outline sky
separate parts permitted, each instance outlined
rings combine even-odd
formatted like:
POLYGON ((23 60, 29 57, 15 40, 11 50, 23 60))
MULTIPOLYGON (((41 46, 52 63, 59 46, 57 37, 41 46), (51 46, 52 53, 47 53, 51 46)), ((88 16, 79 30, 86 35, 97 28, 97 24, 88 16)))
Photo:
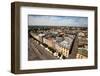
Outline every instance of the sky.
POLYGON ((28 15, 28 25, 35 26, 33 25, 37 26, 35 25, 44 26, 42 25, 51 26, 49 25, 56 26, 78 26, 87 27, 88 25, 88 17, 79 17, 75 16, 77 17, 73 16, 55 16, 51 15, 53 16, 47 15, 28 15))

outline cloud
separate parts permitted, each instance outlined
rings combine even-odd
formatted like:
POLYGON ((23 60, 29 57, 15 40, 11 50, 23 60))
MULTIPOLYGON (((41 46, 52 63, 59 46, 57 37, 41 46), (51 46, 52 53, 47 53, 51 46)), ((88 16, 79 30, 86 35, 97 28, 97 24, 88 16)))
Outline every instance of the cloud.
POLYGON ((27 25, 47 25, 60 26, 60 25, 65 26, 69 25, 72 26, 87 26, 88 24, 88 17, 82 17, 68 16, 52 16, 38 15, 30 15, 29 14, 28 19, 29 24, 27 25))

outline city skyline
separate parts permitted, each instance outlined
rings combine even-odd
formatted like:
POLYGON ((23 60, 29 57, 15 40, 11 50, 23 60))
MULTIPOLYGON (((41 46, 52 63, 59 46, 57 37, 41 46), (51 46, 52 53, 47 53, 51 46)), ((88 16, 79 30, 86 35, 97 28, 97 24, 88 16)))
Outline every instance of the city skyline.
MULTIPOLYGON (((63 28, 56 26, 58 27, 52 27, 46 28, 42 26, 40 27, 39 25, 38 27, 34 26, 32 27, 28 26, 29 30, 28 28, 28 49, 29 53, 28 51, 29 56, 28 59, 31 60, 42 60, 57 59, 84 59, 88 58, 88 32, 86 27, 75 27, 77 28, 69 27, 64 28, 62 27, 63 28)), ((46 27, 48 27, 47 25, 46 27)))
POLYGON ((39 25, 40 26, 44 25, 49 26, 47 25, 59 26, 63 26, 61 25, 66 26, 74 26, 81 27, 79 26, 83 27, 87 27, 88 25, 88 17, 83 17, 69 16, 57 16, 43 15, 28 15, 28 25, 31 26, 29 25, 33 26, 36 25, 34 26, 39 25))

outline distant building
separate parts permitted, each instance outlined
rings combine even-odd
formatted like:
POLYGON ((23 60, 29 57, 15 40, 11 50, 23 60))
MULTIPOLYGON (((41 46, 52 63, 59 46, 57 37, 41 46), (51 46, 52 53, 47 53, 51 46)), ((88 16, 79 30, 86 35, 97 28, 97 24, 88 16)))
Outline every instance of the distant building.
POLYGON ((47 44, 48 46, 54 48, 55 46, 55 40, 51 37, 45 38, 47 37, 43 37, 43 43, 47 44))
POLYGON ((47 43, 48 46, 53 47, 53 38, 48 38, 47 43))
POLYGON ((62 37, 56 37, 56 40, 58 43, 63 41, 65 39, 62 37))
POLYGON ((70 48, 73 40, 73 39, 69 37, 65 37, 64 40, 61 40, 59 37, 58 42, 59 40, 58 45, 57 43, 55 48, 59 51, 57 52, 61 53, 63 56, 68 57, 69 55, 70 48))
POLYGON ((83 36, 84 37, 85 36, 84 32, 81 32, 77 35, 79 36, 83 36))
POLYGON ((39 34, 38 37, 39 37, 39 41, 43 42, 43 36, 45 36, 45 34, 39 34))
POLYGON ((78 52, 76 56, 77 59, 86 59, 88 57, 88 53, 87 50, 80 48, 79 47, 78 52))

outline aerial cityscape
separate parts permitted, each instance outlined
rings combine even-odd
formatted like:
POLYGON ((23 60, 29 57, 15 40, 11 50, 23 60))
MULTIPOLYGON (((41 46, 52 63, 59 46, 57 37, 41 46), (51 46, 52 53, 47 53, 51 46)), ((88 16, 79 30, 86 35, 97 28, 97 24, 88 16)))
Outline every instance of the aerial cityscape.
POLYGON ((86 17, 82 17, 66 16, 55 16, 33 15, 29 15, 28 18, 28 60, 45 60, 62 59, 84 59, 88 58, 88 18, 86 17))

